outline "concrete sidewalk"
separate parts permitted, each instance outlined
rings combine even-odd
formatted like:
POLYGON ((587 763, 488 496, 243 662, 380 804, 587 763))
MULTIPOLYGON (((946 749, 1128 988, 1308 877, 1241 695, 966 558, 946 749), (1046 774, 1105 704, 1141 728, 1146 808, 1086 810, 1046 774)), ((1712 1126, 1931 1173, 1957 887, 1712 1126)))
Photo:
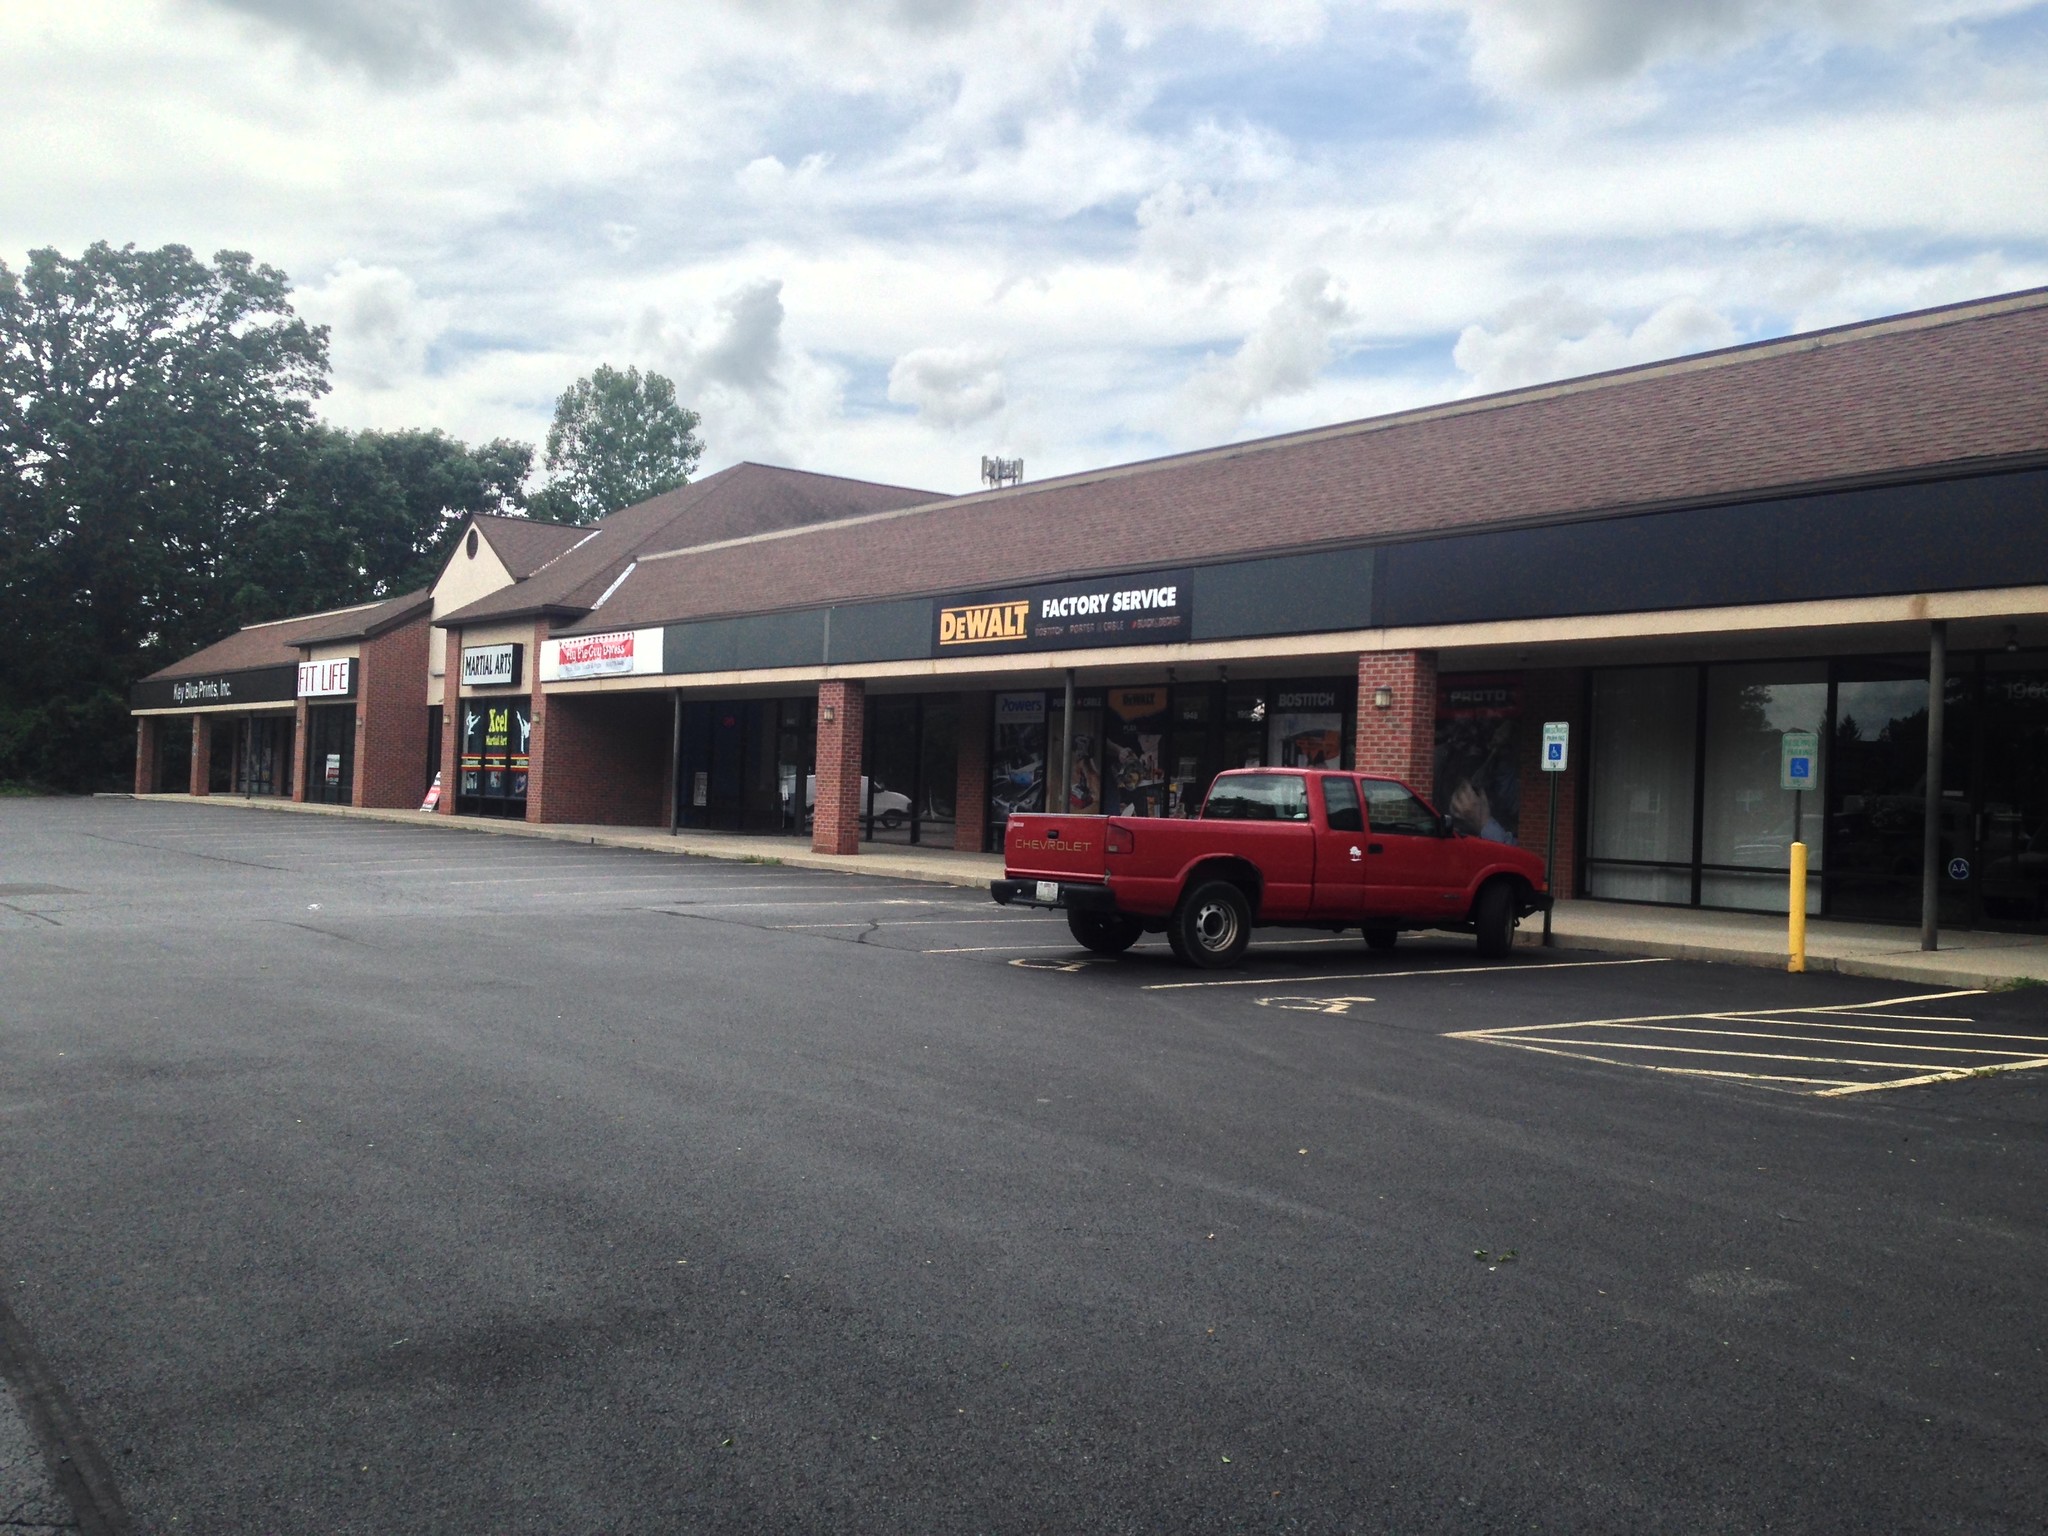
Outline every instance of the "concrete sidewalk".
MULTIPOLYGON (((373 810, 225 796, 153 795, 133 798, 148 801, 341 817, 479 833, 782 865, 979 888, 1003 873, 1001 856, 885 844, 868 844, 857 857, 817 854, 798 838, 602 826, 540 824, 409 811, 373 810)), ((1808 921, 1807 969, 1914 983, 1934 988, 2048 986, 2048 935, 1946 930, 1936 952, 1920 951, 1917 929, 1816 919, 1808 921)), ((1786 964, 1786 925, 1783 916, 1690 910, 1582 900, 1560 902, 1552 919, 1560 947, 1781 968, 1786 964)), ((1527 946, 1539 943, 1540 919, 1524 923, 1517 942, 1527 946)))

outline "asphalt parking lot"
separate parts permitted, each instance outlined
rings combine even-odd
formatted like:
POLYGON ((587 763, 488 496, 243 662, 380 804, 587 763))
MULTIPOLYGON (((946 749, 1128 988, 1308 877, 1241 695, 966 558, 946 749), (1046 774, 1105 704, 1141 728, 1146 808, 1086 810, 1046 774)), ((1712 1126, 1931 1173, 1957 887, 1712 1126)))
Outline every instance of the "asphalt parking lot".
POLYGON ((1263 934, 1243 972, 1188 972, 1154 939, 1107 963, 1075 948, 1060 922, 950 887, 320 818, 116 801, 0 801, 0 1300, 141 1530, 221 1532, 1064 1531, 2037 1531, 2048 1516, 2048 1010, 2039 991, 1995 995, 1562 952, 1486 964, 1455 937, 1371 955, 1354 937, 1263 934))

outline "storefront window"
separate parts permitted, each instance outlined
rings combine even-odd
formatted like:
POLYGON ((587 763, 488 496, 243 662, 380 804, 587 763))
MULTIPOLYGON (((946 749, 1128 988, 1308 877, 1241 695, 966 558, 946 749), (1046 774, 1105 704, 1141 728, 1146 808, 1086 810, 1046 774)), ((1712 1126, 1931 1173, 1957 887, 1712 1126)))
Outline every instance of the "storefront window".
MULTIPOLYGON (((523 818, 529 789, 532 718, 530 697, 483 696, 461 699, 459 706, 462 735, 458 744, 457 781, 457 810, 463 813, 523 818)), ((309 792, 317 785, 317 779, 310 779, 309 792)))
POLYGON ((990 782, 989 823, 996 846, 1000 847, 1003 829, 1011 815, 1032 813, 1046 809, 1046 769, 1049 745, 1047 696, 1043 691, 998 693, 994 696, 990 782))
POLYGON ((1166 775, 1164 751, 1170 720, 1166 687, 1124 688, 1107 689, 1105 784, 1105 805, 1108 813, 1135 816, 1160 816, 1166 813, 1166 775))
POLYGON ((1510 845, 1519 840, 1520 763, 1518 749, 1522 684, 1518 677, 1462 676, 1442 678, 1438 687, 1433 796, 1436 805, 1470 835, 1510 845))
POLYGON ((955 830, 960 712, 956 694, 928 695, 923 701, 918 798, 915 832, 920 844, 951 848, 955 830))
POLYGON ((1691 901, 1697 694, 1696 667, 1621 669, 1596 675, 1593 692, 1587 890, 1595 897, 1682 904, 1691 901))
MULTIPOLYGON (((1706 744, 1702 796, 1701 905, 1784 912, 1790 845, 1794 836, 1795 794, 1779 788, 1782 738, 1788 730, 1824 734, 1827 700, 1825 662, 1710 667, 1707 672, 1706 744)), ((1819 795, 1799 796, 1800 831, 1809 848, 1808 912, 1819 912, 1825 836, 1819 795)), ((1825 785, 1829 766, 1823 749, 1819 783, 1825 785)))

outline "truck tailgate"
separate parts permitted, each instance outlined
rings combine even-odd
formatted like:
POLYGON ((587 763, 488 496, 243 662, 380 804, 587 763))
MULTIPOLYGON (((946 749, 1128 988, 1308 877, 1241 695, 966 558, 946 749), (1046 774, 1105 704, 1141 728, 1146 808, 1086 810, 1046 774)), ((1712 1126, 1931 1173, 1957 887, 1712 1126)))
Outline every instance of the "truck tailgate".
POLYGON ((1100 883, 1106 879, 1104 834, 1107 818, 1096 816, 1064 816, 1044 814, 1011 815, 1005 828, 1005 872, 1010 879, 1042 879, 1100 883))

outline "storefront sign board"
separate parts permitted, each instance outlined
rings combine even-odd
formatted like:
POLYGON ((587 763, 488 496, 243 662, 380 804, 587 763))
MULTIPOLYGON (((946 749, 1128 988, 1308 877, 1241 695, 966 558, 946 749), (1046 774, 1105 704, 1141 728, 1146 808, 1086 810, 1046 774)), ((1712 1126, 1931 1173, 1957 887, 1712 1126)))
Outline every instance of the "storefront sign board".
POLYGON ((301 698, 347 698, 355 692, 355 658, 338 658, 327 660, 300 663, 298 667, 297 696, 301 698))
POLYGON ((658 674, 663 670, 663 631, 660 627, 549 639, 542 648, 541 679, 548 682, 631 675, 658 674))
POLYGON ((523 647, 515 642, 463 648, 461 655, 462 685, 468 687, 517 687, 522 681, 523 647))
POLYGON ((1168 571, 1063 582, 935 601, 933 610, 932 655, 941 656, 1185 642, 1192 637, 1192 584, 1186 571, 1168 571))
POLYGON ((296 696, 297 666, 290 662, 275 666, 170 679, 145 680, 134 684, 131 693, 131 706, 139 710, 214 707, 290 703, 296 696))

